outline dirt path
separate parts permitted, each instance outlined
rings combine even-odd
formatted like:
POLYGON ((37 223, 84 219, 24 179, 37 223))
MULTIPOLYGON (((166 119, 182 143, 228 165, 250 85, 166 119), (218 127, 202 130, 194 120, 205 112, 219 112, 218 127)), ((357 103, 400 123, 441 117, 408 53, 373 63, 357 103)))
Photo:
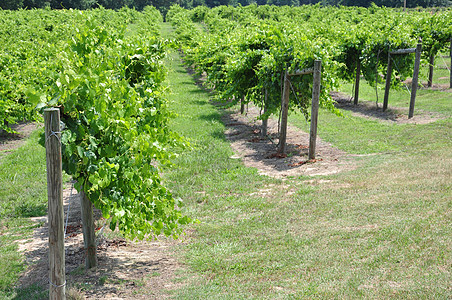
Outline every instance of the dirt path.
POLYGON ((2 157, 10 153, 22 145, 27 137, 36 129, 42 127, 42 124, 26 122, 24 123, 20 123, 12 125, 11 128, 19 133, 14 134, 10 134, 5 132, 0 132, 0 162, 2 157))

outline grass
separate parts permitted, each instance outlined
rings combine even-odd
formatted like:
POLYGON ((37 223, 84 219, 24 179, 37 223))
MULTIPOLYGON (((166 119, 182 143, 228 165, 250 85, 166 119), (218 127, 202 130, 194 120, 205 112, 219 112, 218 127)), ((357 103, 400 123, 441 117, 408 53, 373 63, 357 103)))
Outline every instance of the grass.
POLYGON ((0 190, 0 219, 11 218, 41 216, 45 214, 47 201, 46 195, 45 156, 45 149, 38 144, 39 130, 32 135, 24 146, 14 151, 9 155, 5 156, 0 163, 0 184, 2 188, 0 190))
POLYGON ((0 165, 0 271, 0 299, 40 299, 48 297, 48 291, 37 285, 32 285, 25 288, 15 288, 20 273, 26 268, 22 253, 18 252, 17 240, 25 240, 31 236, 33 229, 43 224, 31 221, 29 217, 39 217, 47 214, 47 190, 45 156, 45 149, 38 142, 42 129, 38 129, 28 138, 22 146, 1 158, 0 165))
POLYGON ((8 155, 4 156, 0 162, 0 270, 2 270, 0 277, 0 299, 14 297, 21 297, 20 295, 31 295, 30 290, 18 291, 14 290, 14 286, 18 278, 19 273, 24 269, 23 257, 18 251, 16 241, 30 236, 33 228, 40 225, 30 221, 29 217, 41 216, 46 214, 47 208, 47 203, 45 153, 45 149, 37 143, 41 129, 31 135, 24 145, 8 155))
MULTIPOLYGON (((274 179, 258 175, 256 170, 244 167, 240 161, 230 158, 233 154, 223 134, 224 127, 220 121, 221 115, 225 112, 209 103, 209 94, 199 89, 180 63, 178 53, 173 53, 168 63, 170 70, 169 78, 173 92, 171 99, 173 108, 179 115, 171 126, 192 140, 193 149, 179 157, 174 168, 167 171, 166 178, 175 194, 186 201, 185 211, 202 222, 189 228, 188 242, 178 248, 178 253, 187 266, 190 276, 182 275, 180 279, 187 284, 171 293, 175 299, 300 299, 408 298, 425 299, 451 297, 451 227, 452 130, 450 94, 425 91, 425 102, 419 101, 419 108, 442 113, 445 118, 434 123, 422 125, 392 125, 353 116, 347 113, 344 119, 324 111, 320 115, 320 137, 351 154, 350 159, 358 161, 359 169, 334 175, 319 177, 322 181, 303 176, 298 178, 274 179)), ((305 129, 305 121, 299 116, 293 115, 290 122, 305 129)), ((403 103, 396 93, 392 93, 390 103, 403 103)), ((163 26, 164 35, 168 35, 171 29, 167 24, 163 26)))

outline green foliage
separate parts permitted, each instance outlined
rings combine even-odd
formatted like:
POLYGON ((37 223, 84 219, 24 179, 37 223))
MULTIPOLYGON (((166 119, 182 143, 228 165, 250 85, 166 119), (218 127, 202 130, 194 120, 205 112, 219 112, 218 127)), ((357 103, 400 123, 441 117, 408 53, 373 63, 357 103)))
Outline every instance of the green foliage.
MULTIPOLYGON (((175 207, 182 206, 161 183, 159 172, 159 164, 168 164, 172 155, 168 147, 183 146, 182 139, 168 129, 169 112, 163 94, 162 82, 166 76, 161 61, 165 53, 165 43, 152 36, 139 36, 131 40, 124 40, 124 29, 120 30, 103 27, 88 16, 87 22, 75 28, 76 34, 60 55, 60 69, 48 97, 48 106, 55 98, 63 110, 62 120, 68 128, 62 134, 64 170, 77 181, 77 189, 83 188, 96 207, 102 210, 104 217, 111 218, 110 228, 118 228, 126 237, 144 239, 150 234, 158 235, 162 233, 176 237, 181 231, 179 226, 190 222, 175 207)), ((87 16, 80 15, 80 22, 87 16)))
POLYGON ((413 30, 412 36, 422 38, 423 54, 426 59, 430 56, 435 56, 441 51, 446 50, 448 43, 452 37, 452 12, 448 10, 448 12, 440 14, 436 14, 428 15, 418 18, 417 25, 413 30))
MULTIPOLYGON (((58 9, 66 8, 85 9, 101 6, 110 9, 119 9, 123 7, 133 7, 140 10, 149 5, 156 7, 165 15, 171 5, 177 4, 185 8, 189 9, 200 6, 213 7, 229 5, 232 6, 264 5, 285 6, 295 6, 315 4, 328 5, 335 5, 368 7, 375 5, 389 7, 403 7, 403 0, 393 1, 395 0, 4 0, 0 4, 0 8, 7 9, 34 8, 43 8, 49 5, 53 8, 58 9)), ((411 0, 407 2, 407 7, 413 8, 422 7, 431 7, 452 6, 452 1, 448 0, 411 0)))
POLYGON ((142 13, 129 9, 121 9, 117 12, 103 9, 88 11, 54 11, 34 10, 29 17, 25 11, 1 12, 5 18, 1 19, 5 26, 0 28, 10 40, 1 36, 3 51, 0 62, 4 67, 0 73, 1 89, 0 116, 10 123, 20 119, 40 118, 38 111, 50 106, 61 107, 61 119, 66 127, 62 133, 64 171, 75 179, 79 190, 83 188, 94 205, 101 210, 106 218, 111 218, 111 229, 118 228, 127 237, 141 239, 162 233, 176 237, 182 232, 181 226, 191 221, 180 212, 181 201, 174 198, 161 182, 159 172, 162 165, 168 165, 175 155, 170 149, 185 147, 183 139, 169 129, 168 123, 171 116, 165 96, 166 88, 163 84, 167 72, 161 63, 169 43, 158 37, 158 24, 163 18, 154 7, 146 7, 142 13), (126 27, 133 22, 137 29, 132 33, 126 27), (36 17, 29 23, 30 17, 36 17))
MULTIPOLYGON (((252 16, 252 11, 247 8, 232 8, 223 6, 204 13, 204 20, 209 30, 209 34, 202 34, 191 29, 192 25, 188 25, 195 15, 180 8, 176 7, 169 12, 174 25, 178 26, 176 33, 184 45, 185 59, 188 65, 193 66, 199 74, 206 72, 208 81, 218 93, 218 98, 235 103, 244 98, 246 102, 252 102, 261 107, 266 107, 268 113, 261 117, 267 119, 269 115, 278 111, 280 107, 282 74, 286 71, 290 71, 313 67, 314 59, 322 59, 325 74, 333 73, 337 65, 332 59, 334 51, 327 39, 320 38, 313 38, 303 25, 299 26, 293 26, 270 20, 260 20, 252 16)), ((312 75, 292 77, 291 108, 299 110, 308 118, 309 113, 308 109, 312 94, 312 75)), ((335 85, 333 77, 327 75, 322 77, 321 106, 333 109, 332 101, 328 94, 335 85)))
MULTIPOLYGON (((322 7, 318 5, 298 7, 253 6, 246 7, 219 6, 209 10, 198 8, 188 11, 178 6, 172 7, 168 14, 173 25, 177 27, 176 33, 185 55, 185 61, 200 74, 206 73, 208 82, 218 93, 218 98, 236 103, 243 98, 261 107, 266 107, 268 113, 261 118, 266 118, 269 114, 279 112, 283 72, 312 67, 315 59, 322 59, 322 74, 321 105, 334 110, 333 102, 328 94, 336 85, 339 80, 353 81, 356 75, 356 68, 359 61, 361 68, 361 73, 368 82, 375 87, 386 75, 389 51, 415 47, 418 36, 425 36, 425 53, 436 52, 446 47, 450 38, 452 19, 448 10, 432 15, 427 12, 417 11, 407 14, 399 10, 378 7, 374 4, 368 8, 322 7), (195 21, 204 23, 207 29, 204 33, 196 29, 195 21)), ((312 86, 312 76, 291 77, 291 98, 290 107, 308 117, 312 86)), ((412 75, 414 55, 392 56, 394 68, 391 85, 395 87, 406 78, 412 75)))

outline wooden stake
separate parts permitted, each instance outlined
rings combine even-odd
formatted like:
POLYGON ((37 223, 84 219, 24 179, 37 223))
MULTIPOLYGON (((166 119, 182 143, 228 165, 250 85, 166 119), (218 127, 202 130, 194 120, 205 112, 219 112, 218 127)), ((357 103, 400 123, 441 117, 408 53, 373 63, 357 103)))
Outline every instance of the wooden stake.
POLYGON ((60 139, 61 135, 60 130, 60 111, 57 107, 44 110, 46 159, 47 175, 48 205, 49 243, 49 262, 50 276, 49 299, 54 300, 66 299, 65 257, 64 242, 64 223, 63 200, 62 175, 62 168, 61 145, 60 139))
POLYGON ((321 60, 315 60, 314 65, 313 83, 312 100, 311 116, 310 137, 308 157, 310 160, 315 158, 316 143, 317 129, 318 114, 319 106, 320 88, 321 78, 321 60))
POLYGON ((388 105, 389 92, 391 80, 392 70, 392 65, 391 54, 388 54, 388 62, 386 78, 385 92, 384 96, 383 111, 384 111, 387 109, 388 105))
POLYGON ((243 113, 244 115, 245 108, 244 97, 243 95, 240 101, 241 105, 240 111, 242 115, 243 113))
POLYGON ((432 87, 433 76, 434 68, 434 55, 430 55, 429 60, 429 74, 427 87, 432 87))
POLYGON ((452 90, 452 39, 451 37, 450 44, 450 62, 451 60, 450 69, 450 87, 452 90))
POLYGON ((359 58, 357 62, 356 72, 355 87, 354 104, 355 105, 359 104, 358 103, 359 93, 360 75, 360 71, 361 65, 359 58))
POLYGON ((92 268, 97 266, 97 247, 95 239, 95 228, 93 214, 93 208, 92 204, 88 198, 83 190, 80 193, 82 226, 83 232, 85 253, 85 263, 86 269, 92 268))
POLYGON ((420 64, 421 52, 422 48, 421 39, 419 39, 419 43, 417 44, 415 56, 415 60, 414 67, 412 84, 411 97, 410 103, 409 114, 408 118, 412 118, 414 114, 414 110, 416 94, 418 86, 418 81, 420 64))
MULTIPOLYGON (((268 120, 268 118, 264 119, 263 118, 262 123, 261 136, 263 137, 267 136, 268 120)), ((268 93, 267 89, 265 89, 264 100, 264 115, 266 114, 267 110, 268 93)))
POLYGON ((281 110, 282 108, 281 124, 280 133, 279 144, 279 148, 278 153, 283 154, 285 154, 286 148, 287 123, 288 113, 289 100, 290 92, 290 82, 288 72, 287 74, 287 70, 284 75, 284 87, 282 97, 282 105, 281 110))

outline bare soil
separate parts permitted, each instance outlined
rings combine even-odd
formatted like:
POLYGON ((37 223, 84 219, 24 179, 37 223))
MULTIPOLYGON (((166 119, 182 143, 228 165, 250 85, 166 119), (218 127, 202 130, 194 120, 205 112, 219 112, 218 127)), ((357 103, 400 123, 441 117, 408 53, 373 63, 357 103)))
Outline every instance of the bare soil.
MULTIPOLYGON (((437 90, 447 92, 452 93, 452 88, 450 88, 450 83, 443 83, 437 84, 439 83, 434 83, 433 82, 432 87, 428 88, 429 89, 437 90)), ((440 77, 439 80, 449 80, 449 77, 440 77)))
MULTIPOLYGON (((183 266, 175 259, 171 249, 179 242, 166 240, 147 242, 131 242, 111 233, 109 229, 101 226, 103 222, 100 211, 95 211, 99 226, 96 230, 98 246, 98 267, 86 271, 84 267, 85 250, 83 244, 83 239, 80 208, 80 196, 72 187, 67 187, 64 191, 65 217, 69 214, 65 241, 66 261, 66 274, 68 299, 164 299, 169 297, 168 291, 182 284, 174 281, 178 272, 183 272, 183 266)), ((34 284, 48 289, 49 268, 48 255, 48 228, 47 217, 33 218, 33 220, 43 225, 35 229, 32 239, 19 241, 19 250, 25 255, 26 270, 21 277, 17 287, 25 288, 34 284)))
POLYGON ((262 121, 258 120, 259 112, 257 108, 250 106, 243 116, 239 113, 229 112, 223 116, 223 121, 227 128, 225 134, 227 139, 231 142, 231 146, 235 153, 232 158, 242 159, 243 163, 248 167, 253 167, 258 169, 260 174, 278 178, 289 176, 309 176, 328 175, 355 168, 355 164, 346 157, 346 153, 317 138, 316 155, 316 159, 312 161, 308 161, 309 134, 293 126, 288 126, 287 131, 287 148, 286 152, 287 156, 282 156, 277 153, 278 136, 278 121, 273 119, 268 119, 268 137, 261 137, 261 125, 262 121))

